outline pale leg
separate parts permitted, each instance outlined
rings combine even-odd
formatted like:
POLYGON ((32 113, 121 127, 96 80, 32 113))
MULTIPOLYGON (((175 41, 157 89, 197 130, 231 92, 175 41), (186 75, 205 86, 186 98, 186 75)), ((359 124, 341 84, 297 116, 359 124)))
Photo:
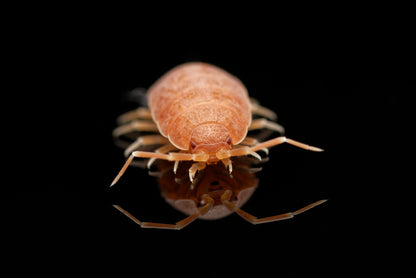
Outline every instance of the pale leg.
MULTIPOLYGON (((155 150, 156 154, 157 153, 165 154, 170 152, 171 151, 176 150, 176 147, 169 143, 168 143, 164 145, 155 150)), ((147 164, 147 168, 151 169, 150 168, 154 162, 155 162, 157 158, 153 157, 151 158, 150 158, 147 164)))
MULTIPOLYGON (((249 146, 253 146, 259 144, 259 141, 257 139, 250 137, 247 136, 240 144, 243 145, 249 146)), ((264 151, 267 156, 269 152, 267 148, 263 148, 262 151, 264 151)))
POLYGON ((259 118, 261 119, 254 119, 248 129, 249 131, 253 130, 266 128, 280 133, 280 134, 284 134, 285 132, 285 131, 284 127, 279 124, 276 123, 268 120, 264 118, 259 118))
POLYGON ((138 131, 139 132, 147 131, 154 132, 158 132, 158 129, 155 123, 150 121, 136 120, 132 120, 134 121, 129 122, 118 127, 113 130, 113 135, 114 137, 118 137, 129 133, 132 132, 138 131))
POLYGON ((149 222, 142 222, 136 218, 131 214, 127 211, 117 205, 112 205, 114 207, 143 228, 151 228, 166 229, 179 230, 185 227, 191 223, 195 220, 201 215, 205 214, 212 208, 214 201, 212 198, 207 195, 203 197, 203 201, 205 205, 199 208, 198 211, 184 219, 174 224, 155 223, 149 222))
POLYGON ((261 149, 270 147, 283 143, 287 143, 295 146, 299 148, 302 148, 311 151, 319 152, 323 151, 323 149, 308 145, 291 139, 283 136, 281 136, 261 143, 250 148, 250 152, 257 151, 261 149))
POLYGON ((222 159, 235 156, 252 155, 257 151, 266 148, 272 147, 283 143, 287 143, 295 146, 301 148, 312 151, 320 152, 324 150, 319 148, 318 148, 293 140, 283 136, 282 136, 258 144, 250 147, 246 146, 238 148, 235 148, 231 150, 217 153, 216 155, 218 159, 222 159))
POLYGON ((197 172, 198 171, 202 170, 206 168, 206 163, 204 162, 199 162, 192 164, 192 165, 189 169, 189 176, 191 183, 191 188, 192 190, 194 186, 193 181, 195 176, 197 172))
POLYGON ((152 120, 152 117, 149 109, 144 107, 140 107, 136 109, 125 113, 121 115, 117 118, 117 123, 120 124, 124 124, 133 120, 142 119, 148 120, 152 120))
POLYGON ((141 136, 137 138, 137 140, 132 143, 125 149, 124 154, 126 158, 132 151, 136 150, 140 147, 143 146, 152 145, 156 145, 165 144, 169 142, 168 139, 160 135, 144 135, 146 136, 141 136))
MULTIPOLYGON (((120 178, 124 173, 135 157, 161 159, 171 161, 190 161, 205 162, 209 159, 209 154, 193 154, 176 152, 162 153, 156 152, 134 151, 127 159, 125 163, 120 171, 111 184, 110 187, 114 185, 120 178)), ((160 152, 162 148, 174 148, 169 143, 167 147, 166 145, 158 149, 160 152)))
POLYGON ((239 144, 243 145, 252 146, 257 144, 260 142, 256 139, 248 136, 239 144))
POLYGON ((128 167, 131 163, 134 158, 134 157, 151 158, 148 162, 148 169, 156 159, 162 157, 157 157, 160 156, 166 156, 166 153, 176 148, 169 143, 169 144, 164 145, 156 150, 155 152, 146 152, 134 151, 134 152, 130 154, 122 168, 117 175, 110 186, 110 187, 114 185, 121 177, 127 169, 128 167), (142 153, 149 154, 154 154, 151 156, 143 156, 139 155, 142 153))
POLYGON ((286 213, 268 217, 258 218, 238 208, 232 203, 229 200, 231 196, 232 192, 230 190, 226 190, 222 196, 221 195, 221 200, 226 207, 230 210, 235 212, 244 219, 253 224, 259 224, 289 219, 312 208, 321 204, 328 200, 320 200, 293 212, 286 213))
POLYGON ((251 104, 251 110, 252 114, 259 115, 270 119, 275 121, 276 119, 277 121, 277 117, 276 113, 271 110, 260 105, 258 101, 256 99, 250 98, 251 104))

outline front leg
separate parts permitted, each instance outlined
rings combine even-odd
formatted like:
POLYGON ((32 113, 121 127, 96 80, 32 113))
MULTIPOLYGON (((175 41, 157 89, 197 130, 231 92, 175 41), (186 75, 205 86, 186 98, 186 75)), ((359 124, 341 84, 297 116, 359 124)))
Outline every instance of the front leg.
POLYGON ((287 143, 295 146, 299 148, 305 149, 310 151, 321 152, 323 151, 323 149, 305 144, 286 137, 282 136, 272 139, 268 140, 258 144, 251 147, 247 146, 236 148, 230 150, 219 152, 216 155, 218 159, 222 159, 237 156, 252 155, 258 157, 257 151, 284 143, 287 143))
POLYGON ((127 159, 125 163, 120 171, 111 184, 110 187, 117 183, 126 170, 129 166, 135 157, 146 158, 150 158, 166 160, 171 161, 187 161, 206 162, 209 158, 209 154, 204 153, 196 154, 185 153, 175 152, 164 153, 152 152, 138 151, 134 151, 127 159))

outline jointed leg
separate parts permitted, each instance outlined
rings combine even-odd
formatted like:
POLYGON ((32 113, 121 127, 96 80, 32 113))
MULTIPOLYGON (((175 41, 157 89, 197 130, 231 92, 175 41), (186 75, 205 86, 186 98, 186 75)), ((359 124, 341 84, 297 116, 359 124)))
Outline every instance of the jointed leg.
POLYGON ((156 150, 155 152, 146 152, 136 151, 132 152, 121 169, 118 174, 113 181, 110 186, 111 188, 115 183, 119 182, 118 181, 127 169, 135 157, 148 158, 150 158, 147 165, 149 169, 150 167, 156 159, 166 159, 165 156, 170 156, 165 153, 167 153, 176 148, 169 143, 169 144, 164 145, 156 150))
POLYGON ((234 211, 240 216, 244 219, 253 224, 259 224, 289 219, 314 207, 323 203, 328 200, 322 200, 315 202, 296 211, 263 218, 258 218, 238 208, 233 204, 229 201, 231 194, 231 190, 226 190, 224 194, 220 197, 223 203, 229 210, 234 211))
MULTIPOLYGON (((176 150, 176 147, 169 143, 166 144, 160 147, 155 150, 155 153, 165 154, 170 152, 171 151, 176 150)), ((147 168, 151 169, 150 168, 154 162, 155 162, 157 158, 153 157, 151 158, 150 158, 147 164, 147 168)))
POLYGON ((206 162, 210 155, 202 153, 200 154, 193 154, 176 152, 162 153, 156 152, 134 151, 127 159, 125 163, 120 171, 113 181, 110 187, 114 185, 120 178, 124 173, 135 157, 161 159, 171 161, 189 161, 206 162))
POLYGON ((268 118, 272 120, 277 120, 277 116, 276 113, 271 110, 260 105, 258 101, 250 97, 252 114, 263 116, 268 118))
POLYGON ((281 136, 261 143, 250 148, 250 152, 257 151, 264 148, 268 148, 283 143, 287 143, 295 146, 301 148, 312 151, 320 152, 324 150, 323 149, 308 145, 291 139, 284 136, 281 136))
POLYGON ((227 169, 228 169, 230 176, 231 174, 233 169, 232 166, 232 162, 230 158, 226 158, 221 160, 224 165, 226 168, 227 169))
POLYGON ((117 123, 120 124, 124 124, 133 120, 142 119, 148 120, 152 120, 152 117, 149 109, 144 107, 140 107, 136 109, 125 113, 121 115, 117 118, 117 123))
POLYGON ((287 143, 295 146, 301 148, 312 151, 320 152, 324 150, 319 148, 318 148, 290 139, 284 136, 281 136, 258 144, 250 147, 246 146, 245 147, 235 148, 231 150, 217 153, 216 155, 218 159, 222 159, 230 157, 235 156, 254 155, 256 151, 263 150, 261 149, 272 147, 283 143, 287 143))
POLYGON ((118 127, 113 130, 113 135, 114 137, 118 137, 135 131, 150 131, 155 132, 159 131, 155 123, 150 121, 136 120, 132 120, 134 121, 129 122, 118 127))
POLYGON ((126 158, 133 151, 137 149, 142 146, 151 145, 161 144, 165 144, 169 142, 168 139, 160 135, 144 135, 146 136, 141 136, 137 138, 137 140, 132 143, 125 149, 124 154, 126 158))
POLYGON ((131 214, 127 211, 117 205, 113 205, 113 206, 125 215, 143 228, 149 228, 168 229, 179 230, 185 227, 191 223, 195 220, 201 215, 205 214, 212 208, 214 201, 212 198, 206 195, 205 197, 204 195, 203 201, 205 205, 199 208, 198 211, 184 219, 180 221, 175 224, 153 223, 151 222, 142 222, 136 218, 131 214))
POLYGON ((242 142, 239 143, 242 145, 252 146, 257 144, 259 143, 257 139, 247 136, 247 138, 246 136, 242 142))
MULTIPOLYGON (((216 153, 216 157, 220 160, 226 159, 230 157, 237 156, 252 155, 261 160, 261 157, 255 152, 260 150, 284 143, 288 143, 297 147, 312 151, 323 151, 322 149, 305 144, 282 136, 261 143, 251 147, 246 146, 244 147, 235 148, 231 150, 216 153)), ((199 153, 195 154, 178 152, 160 153, 156 152, 134 151, 129 157, 124 165, 110 186, 113 186, 119 179, 123 175, 125 171, 132 161, 134 157, 148 158, 161 159, 171 161, 184 161, 207 162, 210 156, 209 154, 205 153, 199 153)))
POLYGON ((202 170, 206 168, 206 163, 204 162, 199 162, 192 164, 192 165, 189 169, 189 176, 191 183, 191 188, 192 190, 194 185, 193 182, 194 178, 197 172, 197 171, 202 170))
MULTIPOLYGON (((240 145, 244 145, 252 147, 253 146, 259 144, 259 141, 257 139, 250 137, 247 136, 240 144, 240 145)), ((267 148, 262 148, 264 149, 260 149, 266 153, 264 154, 268 155, 269 152, 267 148)))
POLYGON ((268 121, 268 120, 264 118, 259 118, 261 119, 256 119, 252 120, 250 127, 249 125, 249 130, 253 130, 266 128, 280 133, 280 134, 284 134, 285 132, 285 131, 284 127, 279 124, 275 123, 277 122, 268 121))

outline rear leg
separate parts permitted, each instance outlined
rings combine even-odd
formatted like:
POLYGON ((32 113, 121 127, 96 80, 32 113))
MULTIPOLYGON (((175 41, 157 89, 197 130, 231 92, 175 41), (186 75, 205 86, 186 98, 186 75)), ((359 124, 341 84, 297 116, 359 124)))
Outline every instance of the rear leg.
POLYGON ((251 106, 251 110, 252 114, 262 116, 272 120, 275 121, 277 120, 277 116, 275 112, 265 107, 261 106, 257 100, 253 98, 250 98, 251 106))
POLYGON ((239 143, 242 145, 252 146, 257 144, 260 142, 255 138, 251 137, 247 136, 248 137, 245 137, 243 141, 239 143))
POLYGON ((124 124, 133 120, 143 119, 146 120, 152 120, 152 118, 151 113, 149 109, 145 107, 139 107, 139 108, 127 112, 121 115, 117 118, 117 123, 121 125, 122 124, 124 124))
POLYGON ((158 132, 158 130, 157 126, 154 122, 145 120, 133 120, 118 127, 113 130, 113 135, 114 137, 118 137, 133 132, 141 132, 145 131, 150 132, 158 132))
POLYGON ((285 131, 284 127, 277 123, 272 121, 270 121, 264 118, 259 118, 261 119, 256 119, 252 120, 251 124, 248 129, 249 131, 266 128, 267 129, 269 129, 278 132, 283 135, 285 132, 285 131))

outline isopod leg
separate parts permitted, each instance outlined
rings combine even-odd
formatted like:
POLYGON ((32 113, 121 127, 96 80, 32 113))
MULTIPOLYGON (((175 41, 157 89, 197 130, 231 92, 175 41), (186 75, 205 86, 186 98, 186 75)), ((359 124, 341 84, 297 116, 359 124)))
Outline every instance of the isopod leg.
POLYGON ((126 158, 133 151, 138 149, 139 147, 143 146, 152 145, 156 145, 165 144, 169 142, 168 139, 160 135, 144 135, 146 136, 141 136, 139 137, 125 149, 124 154, 126 158))
POLYGON ((139 131, 137 132, 147 131, 154 132, 158 132, 158 129, 155 123, 150 121, 138 120, 134 120, 130 122, 129 122, 118 127, 113 130, 113 135, 114 137, 118 137, 129 133, 132 132, 139 131))
POLYGON ((257 144, 260 142, 256 139, 248 136, 247 137, 246 136, 242 142, 240 142, 241 145, 245 145, 252 146, 257 144))
POLYGON ((211 197, 205 196, 204 201, 205 205, 201 207, 193 214, 180 221, 175 224, 156 223, 150 222, 143 222, 139 220, 130 213, 117 205, 113 205, 114 207, 143 228, 153 228, 164 229, 179 230, 185 227, 191 223, 195 220, 201 215, 206 214, 211 208, 214 202, 214 201, 211 197))
MULTIPOLYGON (((114 185, 121 177, 124 173, 135 157, 161 159, 171 161, 191 161, 204 162, 208 160, 209 154, 193 154, 176 152, 162 153, 156 152, 134 151, 127 159, 125 163, 120 171, 111 184, 110 187, 114 185)), ((167 145, 160 147, 162 148, 167 145)), ((170 147, 170 143, 169 145, 168 147, 170 147)))
POLYGON ((121 115, 117 118, 117 123, 120 124, 124 124, 133 120, 142 119, 148 120, 152 120, 152 117, 149 109, 144 107, 140 107, 136 109, 125 113, 121 115))
POLYGON ((277 120, 277 116, 276 113, 269 109, 260 105, 258 101, 256 99, 250 98, 251 104, 251 110, 252 114, 259 115, 268 118, 272 120, 277 120))
MULTIPOLYGON (((259 142, 257 139, 250 137, 247 136, 240 144, 243 145, 249 146, 251 147, 260 143, 259 142)), ((269 154, 269 150, 266 148, 262 148, 264 149, 260 149, 267 155, 269 154)))
POLYGON ((112 182, 110 186, 111 187, 118 182, 118 181, 124 173, 128 167, 131 163, 134 157, 134 156, 132 153, 128 158, 123 166, 117 175, 112 182))
POLYGON ((253 152, 257 151, 261 149, 270 147, 281 144, 282 143, 287 143, 296 146, 296 147, 311 151, 319 152, 323 151, 323 149, 308 145, 283 136, 281 136, 261 143, 250 148, 250 151, 253 152))
MULTIPOLYGON (((169 143, 162 146, 155 150, 156 153, 160 153, 165 154, 171 151, 177 149, 171 144, 169 143)), ((147 168, 150 168, 154 162, 155 162, 157 158, 153 157, 151 158, 150 158, 147 164, 147 168)))
POLYGON ((166 153, 175 148, 170 144, 166 144, 156 150, 156 152, 149 152, 135 151, 132 153, 130 155, 127 159, 125 163, 113 181, 110 186, 111 188, 115 183, 119 182, 118 181, 127 169, 135 157, 148 158, 152 159, 148 161, 148 168, 150 168, 151 164, 157 159, 163 159, 170 160, 168 155, 166 153))
POLYGON ((312 151, 314 151, 318 152, 323 151, 322 149, 305 144, 288 138, 283 136, 281 136, 258 144, 250 147, 247 146, 239 148, 235 148, 229 151, 221 153, 218 153, 217 156, 219 159, 223 159, 228 157, 248 155, 254 155, 256 151, 263 150, 261 149, 272 147, 283 143, 287 143, 295 146, 301 148, 312 151))
POLYGON ((233 169, 232 164, 232 160, 228 158, 223 159, 221 160, 224 165, 226 168, 227 169, 228 169, 230 176, 231 174, 233 169))
POLYGON ((279 134, 284 134, 285 132, 285 131, 284 127, 279 124, 275 123, 277 122, 268 121, 268 120, 264 118, 259 118, 261 119, 254 119, 248 129, 251 131, 252 130, 261 129, 265 128, 281 133, 279 134))
POLYGON ((191 189, 193 189, 193 181, 195 176, 197 172, 198 171, 202 170, 206 168, 206 163, 204 162, 196 162, 198 163, 193 163, 191 167, 189 169, 189 176, 191 183, 191 189))
POLYGON ((258 218, 238 208, 232 203, 229 200, 231 196, 231 191, 227 189, 221 197, 223 204, 230 210, 237 213, 241 217, 247 221, 253 224, 259 224, 277 221, 289 219, 325 202, 328 200, 320 200, 293 212, 285 213, 273 216, 261 218, 258 218))

